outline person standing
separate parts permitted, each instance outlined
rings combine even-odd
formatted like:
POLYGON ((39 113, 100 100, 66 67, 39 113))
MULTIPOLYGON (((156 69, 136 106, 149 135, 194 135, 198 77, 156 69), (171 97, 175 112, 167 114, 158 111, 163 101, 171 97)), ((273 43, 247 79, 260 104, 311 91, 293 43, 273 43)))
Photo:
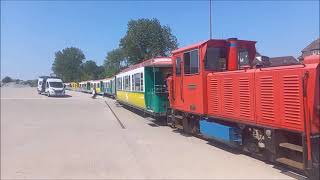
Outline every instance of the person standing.
POLYGON ((97 95, 96 90, 95 86, 94 88, 93 86, 92 93, 92 98, 95 99, 97 95))

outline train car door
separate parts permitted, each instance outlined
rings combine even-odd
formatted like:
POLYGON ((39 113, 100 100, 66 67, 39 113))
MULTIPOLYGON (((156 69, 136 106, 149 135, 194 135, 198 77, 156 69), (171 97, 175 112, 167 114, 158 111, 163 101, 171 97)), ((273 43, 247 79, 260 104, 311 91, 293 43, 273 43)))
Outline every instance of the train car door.
POLYGON ((104 86, 104 82, 102 81, 100 81, 100 89, 101 93, 103 93, 105 88, 104 86))
POLYGON ((203 104, 203 88, 202 86, 203 82, 203 78, 201 74, 200 67, 202 64, 200 60, 200 48, 195 48, 197 49, 193 49, 186 51, 183 52, 183 66, 181 76, 182 89, 183 109, 184 111, 191 112, 199 114, 203 114, 204 109, 203 104))

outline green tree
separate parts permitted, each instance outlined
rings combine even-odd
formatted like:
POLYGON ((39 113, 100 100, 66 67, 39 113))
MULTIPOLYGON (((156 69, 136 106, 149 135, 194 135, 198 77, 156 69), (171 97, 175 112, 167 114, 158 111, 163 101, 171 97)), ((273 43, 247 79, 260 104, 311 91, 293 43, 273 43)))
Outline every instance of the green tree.
POLYGON ((98 66, 97 69, 96 73, 97 75, 97 79, 102 79, 106 78, 106 72, 104 66, 102 65, 103 66, 98 66))
POLYGON ((123 50, 120 47, 109 52, 108 53, 104 61, 105 75, 106 77, 110 77, 114 75, 120 71, 120 68, 128 66, 127 65, 125 59, 123 50))
POLYGON ((120 41, 120 46, 123 50, 124 55, 128 61, 129 64, 134 64, 142 61, 148 59, 158 56, 165 56, 169 54, 172 50, 176 49, 178 45, 177 42, 177 38, 172 34, 169 26, 162 26, 158 20, 154 18, 155 19, 146 19, 130 20, 128 23, 128 29, 126 34, 120 41))
POLYGON ((97 78, 97 73, 96 75, 98 67, 99 66, 97 66, 95 61, 89 60, 81 64, 81 79, 82 81, 87 80, 92 80, 97 78))
POLYGON ((11 77, 7 76, 3 78, 2 81, 4 83, 14 82, 13 81, 13 79, 11 77))
POLYGON ((66 48, 61 51, 56 52, 55 55, 55 59, 53 64, 52 67, 53 72, 58 76, 65 82, 79 81, 80 79, 80 67, 85 57, 81 49, 73 47, 69 47, 71 48, 66 48))

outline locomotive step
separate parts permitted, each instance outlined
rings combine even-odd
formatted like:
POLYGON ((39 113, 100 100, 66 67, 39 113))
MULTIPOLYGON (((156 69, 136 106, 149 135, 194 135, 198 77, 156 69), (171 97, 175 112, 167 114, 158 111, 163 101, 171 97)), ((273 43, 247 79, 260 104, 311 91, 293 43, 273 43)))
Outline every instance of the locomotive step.
POLYGON ((298 145, 293 144, 286 142, 284 143, 280 143, 279 146, 285 148, 300 152, 303 152, 303 147, 298 145))
POLYGON ((174 115, 174 117, 179 119, 183 119, 183 116, 178 115, 174 115))
POLYGON ((177 115, 168 115, 169 118, 172 118, 183 119, 183 116, 177 115))
POLYGON ((299 169, 303 170, 303 163, 296 161, 283 157, 281 158, 277 158, 276 161, 289 166, 299 169))

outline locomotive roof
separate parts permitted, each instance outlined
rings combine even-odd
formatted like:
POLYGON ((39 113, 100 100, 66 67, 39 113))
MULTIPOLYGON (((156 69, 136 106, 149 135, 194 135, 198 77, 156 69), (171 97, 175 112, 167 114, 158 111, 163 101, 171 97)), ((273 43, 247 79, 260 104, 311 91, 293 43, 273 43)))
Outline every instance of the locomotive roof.
MULTIPOLYGON (((190 50, 197 48, 198 48, 203 45, 210 42, 211 43, 226 42, 229 40, 227 39, 212 39, 203 41, 187 46, 186 46, 172 51, 172 55, 173 54, 185 51, 190 50)), ((229 38, 231 39, 235 39, 239 42, 245 42, 243 43, 250 42, 255 43, 256 41, 241 40, 234 38, 229 38)))
POLYGON ((205 40, 207 41, 202 41, 191 45, 180 48, 177 49, 172 51, 172 54, 179 52, 188 50, 192 49, 197 48, 209 41, 210 40, 205 40))
POLYGON ((146 60, 138 64, 132 65, 125 69, 120 72, 120 73, 127 72, 131 70, 136 69, 142 67, 171 67, 172 65, 172 61, 170 57, 156 57, 158 58, 154 58, 147 60, 146 60))

